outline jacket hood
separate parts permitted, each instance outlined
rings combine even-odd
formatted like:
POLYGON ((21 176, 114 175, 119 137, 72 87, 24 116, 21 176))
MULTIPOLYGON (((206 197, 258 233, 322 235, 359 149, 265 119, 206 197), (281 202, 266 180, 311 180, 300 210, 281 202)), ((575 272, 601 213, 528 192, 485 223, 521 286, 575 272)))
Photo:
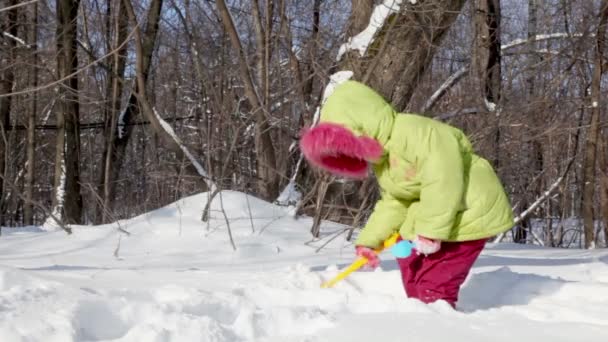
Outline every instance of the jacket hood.
POLYGON ((370 163, 375 163, 379 161, 385 152, 384 146, 389 140, 395 118, 395 113, 391 106, 377 93, 360 83, 351 80, 339 85, 327 99, 321 111, 320 124, 304 131, 300 143, 301 149, 305 157, 313 164, 337 175, 353 178, 363 178, 367 176, 370 163))
POLYGON ((370 88, 361 83, 354 81, 346 81, 336 87, 334 91, 327 99, 321 110, 320 122, 332 123, 341 125, 348 129, 358 136, 366 136, 374 139, 384 146, 389 141, 396 115, 395 109, 379 94, 370 88))

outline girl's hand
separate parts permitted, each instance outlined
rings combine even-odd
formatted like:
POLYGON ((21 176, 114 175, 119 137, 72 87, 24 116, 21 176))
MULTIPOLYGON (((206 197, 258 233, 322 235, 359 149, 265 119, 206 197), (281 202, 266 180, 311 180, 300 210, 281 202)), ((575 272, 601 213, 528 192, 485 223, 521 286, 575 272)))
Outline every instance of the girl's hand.
POLYGON ((356 254, 357 256, 366 258, 368 261, 366 265, 369 268, 373 269, 377 268, 380 264, 380 260, 374 250, 368 247, 362 246, 356 246, 356 254))
POLYGON ((440 250, 441 246, 441 240, 435 240, 423 237, 424 236, 417 235, 414 241, 414 247, 420 255, 421 254, 428 255, 436 252, 440 250))

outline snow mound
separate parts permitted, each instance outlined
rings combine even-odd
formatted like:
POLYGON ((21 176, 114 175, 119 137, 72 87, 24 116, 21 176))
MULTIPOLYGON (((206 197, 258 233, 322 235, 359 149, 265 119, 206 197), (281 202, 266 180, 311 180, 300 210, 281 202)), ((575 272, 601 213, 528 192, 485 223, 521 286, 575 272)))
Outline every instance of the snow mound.
POLYGON ((294 219, 287 209, 238 192, 224 191, 212 201, 209 223, 200 221, 209 194, 196 195, 132 219, 101 226, 77 226, 69 237, 61 231, 47 232, 33 227, 5 230, 0 238, 0 342, 58 341, 69 342, 110 341, 114 342, 233 341, 359 341, 380 340, 384 342, 409 340, 444 341, 596 341, 608 338, 608 251, 550 249, 509 244, 489 245, 476 264, 461 293, 458 312, 443 303, 425 304, 405 297, 396 263, 385 252, 382 269, 372 272, 356 272, 332 289, 321 289, 320 284, 334 276, 353 260, 353 245, 340 236, 330 241, 335 235, 344 233, 347 227, 324 222, 322 239, 310 239, 311 218, 294 219), (231 247, 228 226, 237 250, 231 247), (317 252, 317 248, 327 242, 327 246, 317 252))

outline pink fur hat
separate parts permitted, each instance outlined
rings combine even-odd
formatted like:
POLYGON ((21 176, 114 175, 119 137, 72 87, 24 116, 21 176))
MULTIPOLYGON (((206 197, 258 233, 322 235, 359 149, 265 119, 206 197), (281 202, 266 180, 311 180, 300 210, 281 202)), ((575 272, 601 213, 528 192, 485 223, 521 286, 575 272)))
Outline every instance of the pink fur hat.
POLYGON ((379 142, 372 138, 365 136, 357 136, 348 129, 341 125, 332 123, 322 123, 304 131, 301 138, 300 145, 302 151, 305 157, 313 164, 337 175, 353 178, 366 178, 368 162, 375 162, 379 160, 383 153, 383 148, 379 142))

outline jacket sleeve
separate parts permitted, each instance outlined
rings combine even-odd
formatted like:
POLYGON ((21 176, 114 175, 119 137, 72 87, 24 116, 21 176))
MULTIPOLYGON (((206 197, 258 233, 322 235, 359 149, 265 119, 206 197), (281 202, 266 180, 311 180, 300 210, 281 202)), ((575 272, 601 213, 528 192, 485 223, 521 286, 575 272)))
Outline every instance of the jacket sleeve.
POLYGON ((459 143, 456 137, 448 132, 440 131, 433 128, 420 147, 418 170, 421 185, 420 200, 415 213, 414 228, 416 234, 432 239, 445 240, 449 238, 451 231, 454 226, 457 213, 461 210, 465 186, 464 182, 464 162, 459 143))
POLYGON ((365 226, 359 234, 355 244, 372 248, 380 247, 384 241, 397 231, 407 215, 407 206, 405 202, 400 201, 385 193, 383 193, 381 198, 376 204, 372 213, 365 226))

